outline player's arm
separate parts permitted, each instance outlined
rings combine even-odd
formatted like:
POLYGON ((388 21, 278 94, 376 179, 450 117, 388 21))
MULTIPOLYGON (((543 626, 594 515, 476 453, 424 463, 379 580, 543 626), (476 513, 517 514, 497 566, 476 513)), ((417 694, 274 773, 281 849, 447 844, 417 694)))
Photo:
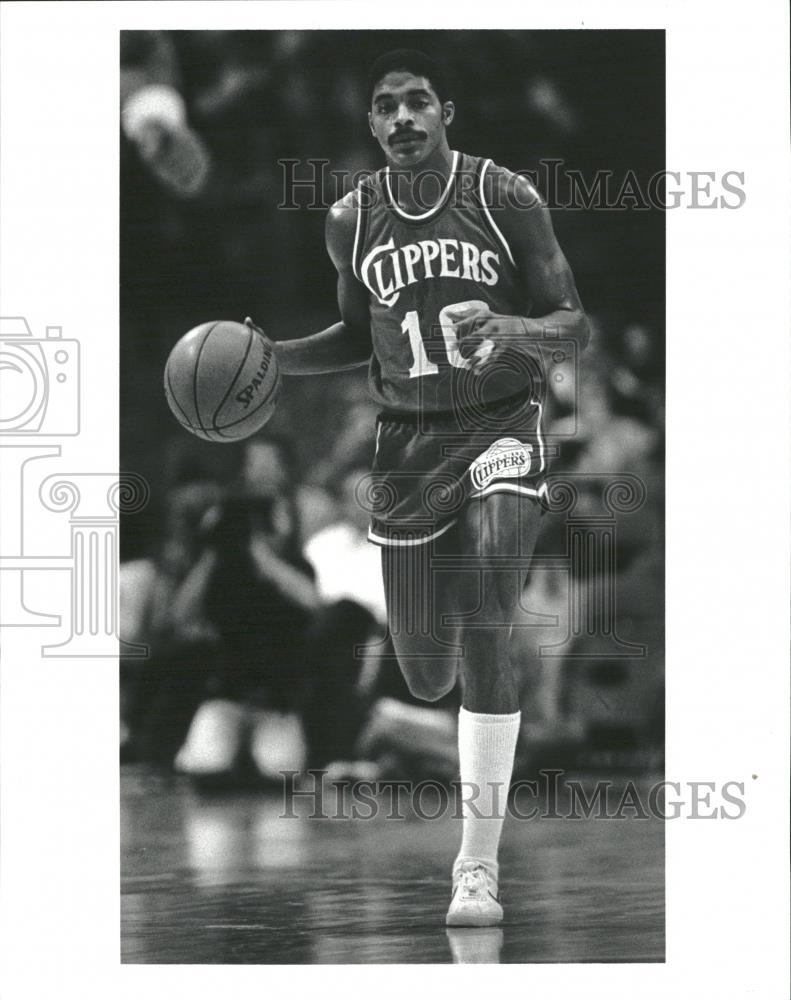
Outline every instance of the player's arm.
POLYGON ((316 334, 295 340, 275 342, 275 351, 280 368, 286 374, 315 374, 350 369, 368 362, 372 353, 369 310, 367 289, 355 277, 352 266, 357 214, 355 192, 351 192, 333 206, 328 214, 325 231, 327 250, 338 273, 337 292, 341 321, 316 334))
POLYGON ((589 325, 579 297, 571 269, 556 239, 549 210, 537 191, 525 177, 504 172, 496 176, 495 182, 500 184, 503 208, 502 212, 503 232, 507 239, 532 307, 532 316, 526 318, 525 330, 530 336, 543 337, 547 330, 557 331, 561 337, 575 340, 580 351, 586 347, 589 339, 589 325))
POLYGON ((496 342, 500 337, 511 341, 543 339, 549 335, 574 340, 581 352, 589 341, 589 325, 581 303, 570 267, 555 237, 549 210, 532 184, 524 177, 505 171, 495 171, 486 176, 490 188, 486 193, 494 221, 505 237, 522 280, 526 298, 530 305, 531 316, 508 317, 489 314, 468 317, 457 326, 457 333, 463 341, 462 352, 467 357, 487 338, 496 342))

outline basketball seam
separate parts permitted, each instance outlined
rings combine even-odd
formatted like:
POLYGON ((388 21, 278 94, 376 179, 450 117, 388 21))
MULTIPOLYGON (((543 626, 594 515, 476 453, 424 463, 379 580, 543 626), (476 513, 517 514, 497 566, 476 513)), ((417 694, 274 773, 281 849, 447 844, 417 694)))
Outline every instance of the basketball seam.
POLYGON ((264 406, 271 402, 275 395, 275 403, 277 398, 275 394, 279 394, 280 388, 280 384, 278 383, 276 390, 260 403, 253 410, 249 411, 239 418, 226 424, 220 426, 215 424, 213 429, 220 433, 224 430, 232 427, 243 422, 252 415, 264 406))
POLYGON ((191 432, 203 440, 213 441, 209 436, 211 432, 208 430, 202 432, 189 422, 180 420, 176 414, 172 414, 178 425, 183 428, 191 432), (202 434, 206 436, 201 437, 202 434))
POLYGON ((238 378, 249 356, 256 332, 251 325, 249 328, 249 334, 248 343, 242 360, 222 399, 215 409, 212 418, 212 429, 218 430, 217 416, 224 405, 228 397, 235 386, 238 378))
POLYGON ((166 366, 165 374, 166 376, 166 384, 170 397, 173 401, 183 416, 187 426, 191 429, 192 425, 187 412, 178 400, 172 385, 169 368, 166 366))
POLYGON ((179 425, 187 429, 194 430, 193 426, 185 420, 181 420, 176 414, 172 414, 174 418, 179 425))
POLYGON ((215 321, 207 331, 201 344, 198 350, 193 373, 193 397, 197 420, 201 431, 206 432, 208 428, 204 427, 198 403, 198 378, 200 359, 206 343, 211 333, 221 321, 215 321))

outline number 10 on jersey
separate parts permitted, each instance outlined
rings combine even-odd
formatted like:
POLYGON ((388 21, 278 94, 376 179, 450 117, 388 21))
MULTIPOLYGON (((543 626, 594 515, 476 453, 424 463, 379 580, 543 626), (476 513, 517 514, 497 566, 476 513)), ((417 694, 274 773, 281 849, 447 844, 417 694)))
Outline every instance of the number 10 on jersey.
MULTIPOLYGON (((443 337, 445 350, 449 364, 457 368, 466 369, 470 367, 469 361, 461 356, 458 339, 454 325, 472 312, 487 308, 488 304, 480 300, 469 300, 445 306, 440 312, 438 318, 443 337)), ((419 316, 417 310, 410 310, 406 314, 400 328, 409 338, 413 361, 409 371, 409 378, 415 378, 435 374, 439 371, 439 367, 428 358, 421 333, 419 316)))

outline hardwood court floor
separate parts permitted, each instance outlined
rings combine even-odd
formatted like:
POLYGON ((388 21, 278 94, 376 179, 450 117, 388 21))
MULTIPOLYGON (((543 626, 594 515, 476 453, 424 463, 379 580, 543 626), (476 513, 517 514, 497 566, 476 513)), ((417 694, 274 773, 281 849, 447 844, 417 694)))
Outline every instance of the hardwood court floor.
MULTIPOLYGON (((435 821, 378 817, 372 820, 283 819, 283 794, 238 793, 202 797, 182 780, 127 766, 121 777, 122 889, 122 961, 129 963, 301 964, 305 963, 596 962, 660 962, 664 960, 664 836, 660 819, 507 819, 500 860, 505 922, 501 929, 445 929, 444 918, 449 896, 449 869, 460 837, 459 824, 448 815, 435 821)), ((331 816, 334 804, 325 798, 322 810, 331 816)), ((436 800, 427 799, 424 809, 430 812, 436 800)))

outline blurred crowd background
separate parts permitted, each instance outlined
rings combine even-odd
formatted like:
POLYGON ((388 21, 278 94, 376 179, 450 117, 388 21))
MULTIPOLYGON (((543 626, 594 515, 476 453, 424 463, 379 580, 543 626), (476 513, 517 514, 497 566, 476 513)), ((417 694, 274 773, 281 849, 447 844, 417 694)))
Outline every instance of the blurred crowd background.
POLYGON ((414 46, 435 55, 446 69, 458 114, 450 132, 451 146, 533 174, 553 209, 553 221, 592 323, 593 343, 573 370, 553 381, 550 436, 559 450, 552 470, 579 476, 582 511, 601 512, 601 489, 619 473, 639 477, 646 489, 645 503, 615 519, 617 636, 646 648, 644 657, 611 656, 612 645, 599 636, 566 644, 563 657, 537 658, 537 647, 560 644, 567 632, 573 579, 564 563, 568 517, 548 514, 538 552, 558 559, 527 582, 517 640, 527 666, 522 679, 524 732, 517 772, 543 767, 661 769, 663 743, 664 215, 629 195, 664 167, 664 40, 661 31, 517 31, 333 32, 191 31, 121 33, 121 463, 151 483, 151 503, 122 524, 122 617, 125 639, 149 644, 149 658, 122 662, 122 750, 124 758, 174 767, 206 785, 275 779, 280 768, 329 767, 335 774, 454 776, 456 693, 432 707, 419 704, 407 692, 385 641, 378 549, 366 542, 367 516, 356 501, 355 486, 370 467, 376 410, 366 393, 365 370, 287 381, 277 413, 261 435, 238 446, 205 444, 182 430, 169 415, 161 375, 170 349, 183 332, 206 320, 254 318, 274 340, 306 335, 336 322, 335 274, 324 248, 325 209, 350 186, 334 179, 382 166, 381 153, 368 133, 366 75, 373 58, 391 47, 414 46), (578 171, 589 182, 606 170, 611 207, 568 205, 564 171, 578 171), (286 191, 288 172, 305 181, 318 169, 308 162, 325 161, 323 189, 286 191))

